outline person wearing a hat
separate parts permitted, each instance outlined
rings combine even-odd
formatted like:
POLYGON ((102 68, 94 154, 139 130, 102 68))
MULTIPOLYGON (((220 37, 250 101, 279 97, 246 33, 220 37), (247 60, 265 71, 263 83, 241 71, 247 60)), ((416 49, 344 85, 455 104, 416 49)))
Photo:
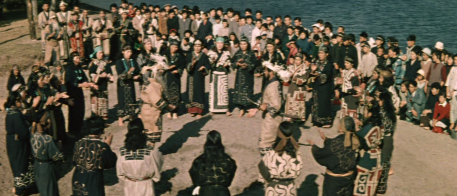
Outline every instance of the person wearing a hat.
POLYGON ((417 76, 418 71, 420 71, 424 72, 423 75, 425 80, 425 74, 424 70, 421 70, 421 62, 419 59, 419 58, 421 54, 421 49, 420 51, 419 47, 414 47, 410 53, 410 60, 406 62, 406 67, 404 76, 404 80, 409 80, 407 81, 415 80, 417 76))
POLYGON ((83 22, 79 20, 79 16, 78 12, 73 11, 71 14, 71 19, 69 23, 68 24, 68 29, 67 29, 69 37, 70 45, 70 53, 78 52, 82 60, 86 59, 84 57, 85 53, 84 50, 83 33, 82 29, 83 31, 84 24, 83 22))
POLYGON ((378 47, 379 48, 383 48, 384 50, 385 40, 384 36, 380 35, 377 35, 376 37, 375 44, 376 46, 372 48, 371 47, 371 52, 375 54, 377 54, 378 47))
POLYGON ((60 61, 61 57, 60 42, 63 37, 67 35, 59 25, 57 21, 56 15, 51 15, 50 18, 49 24, 45 27, 46 43, 45 56, 44 63, 48 66, 52 65, 56 62, 60 61))
POLYGON ((176 32, 177 35, 178 33, 180 28, 179 23, 179 16, 178 18, 173 10, 170 10, 168 13, 167 26, 167 30, 171 32, 171 30, 175 30, 176 32))
POLYGON ((411 54, 411 53, 416 47, 416 36, 414 34, 410 34, 407 38, 407 43, 406 52, 407 58, 409 61, 411 54))
POLYGON ((358 54, 357 50, 355 46, 351 44, 351 40, 352 38, 349 34, 343 36, 343 43, 340 48, 339 51, 338 59, 333 60, 336 62, 337 62, 337 68, 339 69, 343 69, 344 67, 344 62, 346 58, 347 57, 348 57, 354 60, 353 64, 355 69, 359 68, 358 67, 358 54))
POLYGON ((415 79, 415 80, 418 84, 418 90, 421 90, 425 92, 425 89, 427 85, 427 82, 425 78, 424 71, 420 69, 417 71, 417 75, 415 79))
POLYGON ((378 64, 377 56, 370 51, 370 46, 367 42, 363 42, 361 43, 362 53, 361 60, 358 69, 362 79, 362 82, 366 83, 370 79, 372 75, 374 70, 378 64))
POLYGON ((342 107, 342 116, 351 116, 357 119, 357 111, 359 96, 356 96, 361 92, 359 87, 360 83, 358 76, 357 71, 353 66, 354 60, 349 57, 346 57, 345 62, 345 68, 340 74, 336 81, 338 85, 341 85, 336 94, 340 94, 343 102, 342 107))
POLYGON ((312 27, 313 30, 311 34, 310 35, 311 39, 312 37, 313 39, 314 35, 318 35, 321 39, 323 36, 323 34, 322 33, 320 24, 316 23, 317 24, 313 24, 312 27))
POLYGON ((61 36, 59 40, 58 40, 60 51, 60 56, 59 58, 63 60, 67 60, 68 59, 70 54, 69 49, 70 48, 68 35, 66 32, 71 19, 71 12, 67 10, 67 5, 63 0, 59 5, 60 12, 56 12, 57 21, 59 25, 62 32, 61 31, 61 36))
POLYGON ((435 49, 439 51, 443 51, 444 47, 444 46, 443 42, 439 41, 437 43, 436 41, 435 48, 435 49))
POLYGON ((45 2, 42 7, 43 11, 38 15, 38 24, 41 30, 41 36, 42 48, 42 52, 44 55, 46 48, 46 34, 45 32, 46 26, 50 24, 51 23, 50 18, 51 15, 55 15, 55 12, 49 10, 49 3, 45 2))
POLYGON ((288 66, 288 70, 291 75, 290 85, 288 88, 286 99, 287 99, 286 104, 285 113, 288 114, 298 116, 301 118, 296 120, 304 121, 305 123, 311 111, 311 104, 312 92, 310 89, 308 82, 310 75, 309 66, 309 62, 303 62, 304 56, 302 53, 298 53, 293 57, 294 61, 292 65, 288 66))
POLYGON ((240 41, 240 49, 236 52, 231 60, 232 68, 236 70, 236 77, 235 82, 234 93, 232 98, 233 102, 233 108, 237 106, 240 110, 239 117, 242 117, 246 111, 250 111, 252 107, 252 103, 245 98, 253 99, 252 98, 254 91, 254 76, 253 74, 256 67, 257 61, 256 55, 251 49, 248 38, 243 37, 240 41))
POLYGON ((225 39, 222 37, 218 37, 216 40, 216 47, 208 52, 209 60, 211 65, 212 75, 210 86, 209 105, 209 111, 213 113, 226 113, 229 117, 231 114, 229 108, 228 80, 228 73, 230 72, 231 60, 230 53, 224 46, 225 39))
POLYGON ((171 10, 171 4, 165 4, 163 8, 163 10, 164 8, 167 13, 171 10))
POLYGON ((312 85, 314 99, 312 117, 312 122, 314 126, 326 128, 330 128, 333 123, 333 119, 331 110, 331 99, 333 92, 333 74, 334 66, 328 61, 329 51, 326 46, 321 46, 319 50, 316 63, 311 65, 311 73, 312 77, 315 77, 313 87, 312 85))
POLYGON ((208 75, 210 68, 210 62, 208 56, 202 52, 202 41, 197 39, 193 44, 193 49, 192 53, 186 56, 186 61, 187 63, 186 68, 188 75, 187 84, 188 102, 186 105, 188 109, 188 113, 200 119, 204 109, 205 103, 205 76, 208 75))
POLYGON ((108 84, 114 82, 113 75, 112 71, 110 66, 104 57, 103 46, 98 46, 94 48, 94 53, 90 55, 92 61, 89 65, 89 75, 92 82, 98 86, 98 89, 93 89, 91 95, 92 93, 91 100, 91 106, 93 114, 102 117, 105 121, 108 120, 108 108, 109 104, 108 103, 109 97, 108 88, 108 84))
POLYGON ((177 119, 178 117, 177 113, 177 109, 180 104, 181 98, 180 100, 181 92, 181 76, 185 67, 185 56, 178 52, 180 46, 179 42, 175 40, 172 40, 169 42, 170 46, 165 55, 168 63, 168 68, 164 74, 164 78, 167 90, 165 94, 169 103, 176 106, 174 110, 170 110, 167 117, 170 118, 177 119))
POLYGON ((113 138, 113 134, 107 134, 107 138, 103 141, 101 137, 104 133, 105 123, 101 117, 93 116, 86 120, 84 127, 85 132, 87 136, 76 142, 74 150, 73 162, 76 164, 72 179, 72 185, 73 195, 105 195, 104 184, 103 170, 113 168, 116 166, 117 157, 115 153, 111 150, 110 146, 113 138))

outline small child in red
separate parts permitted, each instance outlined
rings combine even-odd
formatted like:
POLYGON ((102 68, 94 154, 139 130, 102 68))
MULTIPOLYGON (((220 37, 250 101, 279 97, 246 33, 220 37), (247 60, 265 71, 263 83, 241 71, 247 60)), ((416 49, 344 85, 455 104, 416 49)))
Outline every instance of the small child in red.
POLYGON ((438 133, 443 133, 443 129, 445 129, 449 126, 450 122, 450 105, 446 100, 445 94, 440 94, 439 97, 439 102, 436 103, 435 106, 433 118, 434 119, 430 121, 430 123, 433 128, 433 132, 438 133))

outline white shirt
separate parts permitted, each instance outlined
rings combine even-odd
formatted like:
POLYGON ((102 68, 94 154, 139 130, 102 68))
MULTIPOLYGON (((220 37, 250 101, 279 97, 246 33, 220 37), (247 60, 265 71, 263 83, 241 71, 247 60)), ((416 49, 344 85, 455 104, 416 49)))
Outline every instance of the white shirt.
POLYGON ((457 67, 455 66, 454 65, 451 69, 449 74, 448 75, 445 85, 446 86, 449 88, 449 93, 450 91, 452 98, 455 92, 456 93, 455 91, 457 91, 457 67))
POLYGON ((223 27, 222 22, 218 22, 220 23, 214 23, 212 27, 213 27, 213 34, 215 38, 218 34, 219 30, 223 27))
POLYGON ((259 28, 255 27, 252 31, 251 42, 251 46, 255 45, 256 41, 256 37, 261 35, 261 30, 259 28))

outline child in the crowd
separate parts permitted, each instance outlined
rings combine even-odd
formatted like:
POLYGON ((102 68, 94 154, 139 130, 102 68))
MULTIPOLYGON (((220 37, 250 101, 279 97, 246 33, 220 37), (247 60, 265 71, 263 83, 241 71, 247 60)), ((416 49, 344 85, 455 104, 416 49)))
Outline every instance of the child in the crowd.
POLYGON ((416 81, 418 85, 418 91, 419 89, 425 91, 423 92, 427 92, 427 83, 428 83, 425 78, 425 71, 421 69, 419 70, 418 70, 417 74, 416 81))
MULTIPOLYGON (((404 81, 401 85, 400 92, 399 90, 400 106, 399 112, 400 118, 400 120, 406 120, 406 111, 408 110, 407 107, 408 100, 407 98, 409 95, 408 87, 409 85, 409 81, 404 81)), ((433 106, 434 108, 434 105, 433 106)))
POLYGON ((445 93, 440 93, 439 96, 439 100, 440 101, 435 104, 435 108, 433 116, 433 120, 430 121, 430 123, 433 128, 433 132, 438 133, 444 133, 443 129, 445 129, 449 126, 450 122, 449 117, 450 119, 450 104, 448 103, 447 102, 445 93))

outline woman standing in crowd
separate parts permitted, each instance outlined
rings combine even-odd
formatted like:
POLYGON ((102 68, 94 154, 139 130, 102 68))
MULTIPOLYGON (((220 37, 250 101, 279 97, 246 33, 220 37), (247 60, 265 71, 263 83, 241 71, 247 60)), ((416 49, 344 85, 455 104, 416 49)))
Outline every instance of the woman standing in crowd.
POLYGON ((299 117, 301 121, 306 122, 307 119, 311 110, 311 108, 306 104, 312 97, 312 92, 309 90, 311 89, 308 85, 308 80, 310 76, 309 64, 303 63, 303 53, 297 53, 294 58, 294 64, 289 66, 288 69, 291 75, 291 80, 290 85, 288 89, 288 94, 287 98, 286 103, 285 113, 299 117))
POLYGON ((237 168, 236 163, 225 151, 225 147, 222 143, 222 139, 220 133, 214 130, 208 133, 206 142, 204 146, 204 150, 203 154, 196 158, 193 162, 189 172, 193 183, 195 187, 193 195, 208 196, 231 196, 230 192, 228 188, 231 184, 237 168))
POLYGON ((124 183, 124 196, 154 196, 155 192, 154 183, 158 183, 161 177, 161 172, 163 161, 162 154, 158 149, 148 145, 146 136, 143 132, 144 128, 142 120, 138 118, 128 123, 128 132, 124 141, 124 147, 121 147, 119 151, 119 158, 116 165, 117 175, 124 183))
POLYGON ((131 46, 125 46, 122 50, 123 58, 118 60, 116 63, 116 69, 118 76, 117 84, 118 110, 117 114, 119 119, 119 126, 123 126, 123 117, 128 116, 131 118, 133 118, 135 111, 134 105, 136 102, 136 97, 135 92, 134 81, 140 78, 139 74, 141 70, 137 63, 132 59, 132 54, 133 52, 131 46))
POLYGON ((108 120, 109 95, 108 88, 108 84, 114 82, 113 74, 111 68, 106 60, 104 60, 104 52, 101 46, 99 46, 94 49, 94 52, 91 56, 92 61, 89 66, 89 74, 93 83, 98 86, 98 89, 92 90, 92 112, 97 115, 103 118, 105 121, 108 120))
POLYGON ((382 141, 382 122, 380 114, 380 107, 378 101, 372 100, 368 102, 363 114, 365 120, 362 122, 356 120, 357 126, 362 126, 362 128, 355 133, 361 139, 360 143, 363 150, 359 152, 359 158, 357 162, 357 176, 355 182, 353 195, 364 195, 368 196, 375 195, 379 180, 382 172, 381 159, 381 152, 380 145, 382 141))
POLYGON ((341 97, 343 98, 342 113, 342 117, 347 115, 357 119, 357 113, 358 103, 361 91, 359 87, 360 83, 360 79, 356 69, 354 69, 354 61, 350 57, 346 57, 345 61, 345 69, 341 72, 340 77, 337 78, 337 84, 341 84, 340 92, 341 90, 341 97))
POLYGON ((313 141, 308 140, 308 143, 312 145, 312 153, 316 161, 321 165, 326 167, 326 171, 322 190, 324 195, 329 195, 352 196, 353 192, 355 178, 356 174, 355 169, 356 169, 357 151, 360 145, 359 138, 355 135, 356 127, 353 117, 345 116, 339 122, 338 131, 339 135, 332 139, 328 138, 319 130, 321 137, 324 141, 324 146, 321 148, 315 145, 313 141))
POLYGON ((319 48, 318 59, 315 63, 311 65, 311 75, 316 77, 313 87, 313 98, 314 102, 313 107, 313 125, 318 127, 329 128, 333 125, 333 117, 331 112, 331 100, 333 84, 333 77, 332 77, 334 66, 327 60, 329 53, 328 48, 324 46, 319 48))
POLYGON ((73 61, 67 68, 65 74, 65 84, 68 91, 68 95, 73 99, 73 104, 69 104, 68 121, 68 130, 71 135, 79 135, 81 131, 83 125, 85 113, 85 104, 84 97, 83 88, 87 88, 98 89, 98 87, 92 83, 89 83, 88 79, 81 66, 82 66, 81 57, 77 53, 73 53, 72 56, 73 61))
MULTIPOLYGON (((413 47, 415 48, 411 51, 410 60, 406 62, 406 69, 405 71, 404 80, 410 81, 415 80, 418 72, 421 68, 421 63, 418 58, 421 54, 421 51, 419 47, 413 47)), ((425 75, 425 72, 424 73, 425 75)))
POLYGON ((224 46, 225 41, 223 37, 217 37, 216 40, 216 47, 208 52, 209 61, 211 65, 211 77, 209 97, 209 111, 214 114, 215 113, 226 113, 228 117, 232 114, 229 110, 229 103, 228 80, 228 75, 230 72, 231 60, 230 53, 224 46))
POLYGON ((298 144, 292 136, 293 132, 298 131, 294 124, 290 122, 282 122, 279 126, 279 130, 277 133, 276 143, 272 146, 274 150, 267 151, 259 165, 260 173, 265 181, 266 181, 265 196, 277 196, 282 195, 297 196, 297 192, 294 181, 300 174, 303 166, 298 144))
POLYGON ((14 178, 14 186, 13 193, 19 196, 32 194, 36 193, 36 189, 34 173, 33 160, 31 152, 30 135, 29 129, 30 125, 21 111, 22 107, 21 95, 17 92, 11 92, 4 106, 8 110, 5 118, 6 138, 6 149, 11 168, 14 178))
POLYGON ((18 65, 13 65, 13 67, 11 71, 10 75, 8 79, 7 86, 7 91, 10 92, 15 84, 18 84, 25 85, 25 81, 22 75, 18 65))
POLYGON ((197 116, 197 118, 201 118, 202 113, 205 106, 205 77, 208 73, 210 68, 210 63, 206 54, 202 53, 202 42, 199 40, 195 40, 193 47, 194 49, 192 53, 186 57, 186 62, 187 66, 186 67, 188 75, 187 86, 187 91, 189 103, 187 104, 188 112, 193 116, 197 116))
MULTIPOLYGON (((164 78, 166 85, 166 97, 168 102, 173 105, 178 106, 180 105, 181 97, 181 77, 185 64, 185 58, 182 54, 178 52, 179 46, 179 42, 175 41, 171 41, 170 44, 169 50, 167 50, 166 56, 168 65, 168 69, 166 69, 164 74, 164 78)), ((178 116, 177 111, 178 107, 176 109, 168 113, 168 118, 170 119, 172 118, 177 120, 178 116)))
POLYGON ((237 51, 231 60, 232 69, 236 70, 236 75, 234 91, 232 99, 233 101, 234 107, 238 107, 240 110, 239 117, 241 117, 250 109, 252 103, 247 100, 252 99, 254 88, 254 71, 256 67, 257 61, 255 54, 251 51, 250 47, 249 40, 243 38, 240 42, 240 50, 237 51))

